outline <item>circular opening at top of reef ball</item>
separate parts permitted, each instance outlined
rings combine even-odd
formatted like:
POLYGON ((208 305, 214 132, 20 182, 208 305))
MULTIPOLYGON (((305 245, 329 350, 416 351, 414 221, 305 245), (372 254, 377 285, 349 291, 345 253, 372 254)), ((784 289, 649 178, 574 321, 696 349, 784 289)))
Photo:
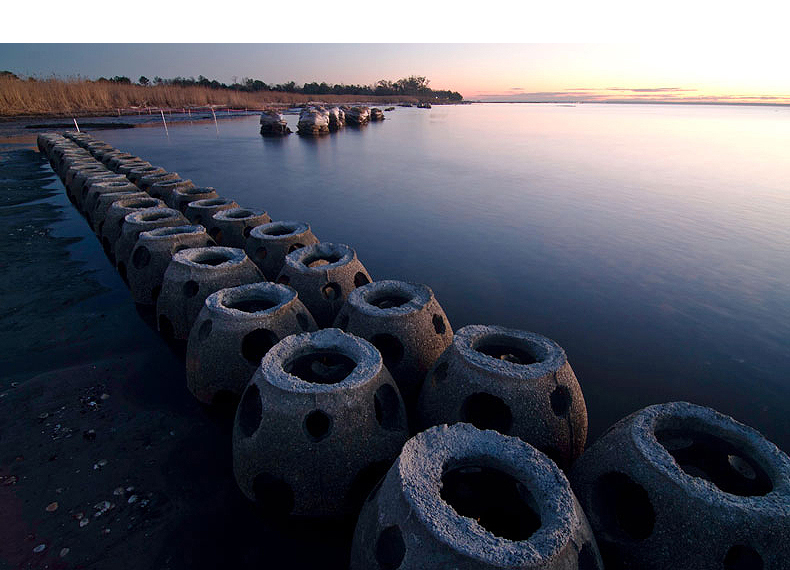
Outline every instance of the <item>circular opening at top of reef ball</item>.
POLYGON ((235 417, 233 433, 233 459, 235 476, 240 489, 269 516, 343 516, 353 513, 376 482, 386 471, 408 437, 405 410, 397 387, 382 362, 380 354, 369 342, 336 329, 287 336, 268 351, 243 394, 235 417))
POLYGON ((647 407, 617 422, 578 459, 570 473, 570 480, 595 532, 607 568, 730 570, 774 569, 785 568, 790 557, 790 458, 755 430, 712 409, 684 402, 674 402, 647 407))
POLYGON ((276 281, 290 286, 298 292, 300 298, 310 311, 320 327, 330 327, 351 291, 372 281, 368 272, 358 259, 355 251, 348 245, 323 242, 296 249, 285 257, 285 263, 276 281))
POLYGON ((220 198, 214 187, 193 187, 181 187, 177 188, 173 191, 169 205, 173 208, 185 213, 187 205, 191 202, 205 199, 220 198))
POLYGON ((456 331, 452 343, 439 358, 427 375, 420 393, 417 408, 417 422, 424 428, 434 425, 462 422, 470 423, 481 429, 493 429, 507 435, 517 436, 534 446, 554 460, 564 470, 583 452, 587 431, 587 411, 581 388, 562 348, 552 340, 537 333, 488 325, 469 325, 456 331))
POLYGON ((239 205, 233 200, 217 196, 219 197, 204 199, 199 199, 189 202, 184 211, 185 215, 192 223, 204 225, 208 230, 214 214, 222 210, 239 207, 239 205))
POLYGON ((479 430, 468 423, 432 427, 410 439, 385 477, 367 498, 357 522, 352 546, 351 568, 355 570, 380 569, 399 570, 461 568, 564 569, 599 570, 603 568, 592 531, 562 471, 543 454, 522 440, 490 430, 479 430))

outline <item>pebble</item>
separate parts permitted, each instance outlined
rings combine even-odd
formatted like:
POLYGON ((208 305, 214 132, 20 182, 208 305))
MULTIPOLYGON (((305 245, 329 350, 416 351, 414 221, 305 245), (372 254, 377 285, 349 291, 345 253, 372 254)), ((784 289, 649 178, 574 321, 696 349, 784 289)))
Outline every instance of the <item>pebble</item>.
POLYGON ((47 546, 43 543, 42 543, 33 548, 33 552, 35 553, 39 553, 44 551, 46 547, 47 546))
POLYGON ((108 464, 106 459, 100 459, 95 465, 94 463, 93 469, 96 470, 100 469, 108 464))
POLYGON ((38 418, 42 420, 47 419, 45 418, 49 417, 49 413, 45 412, 44 412, 40 414, 39 414, 38 418))
POLYGON ((95 430, 91 429, 90 429, 83 432, 83 438, 89 441, 91 441, 95 440, 96 436, 96 434, 95 430))
POLYGON ((79 527, 83 527, 90 523, 90 519, 86 517, 87 518, 82 518, 79 523, 79 527))
POLYGON ((113 495, 118 496, 123 495, 124 493, 124 488, 122 487, 118 487, 113 491, 113 495))
POLYGON ((100 397, 101 400, 106 400, 110 398, 110 395, 106 393, 103 393, 100 397))
POLYGON ((48 512, 53 512, 58 509, 58 502, 53 502, 48 505, 47 506, 45 510, 48 512))
POLYGON ((66 556, 70 551, 71 550, 67 547, 65 547, 61 549, 59 554, 61 558, 66 556))
POLYGON ((127 502, 130 504, 131 504, 137 501, 138 497, 137 495, 133 495, 129 497, 127 502))

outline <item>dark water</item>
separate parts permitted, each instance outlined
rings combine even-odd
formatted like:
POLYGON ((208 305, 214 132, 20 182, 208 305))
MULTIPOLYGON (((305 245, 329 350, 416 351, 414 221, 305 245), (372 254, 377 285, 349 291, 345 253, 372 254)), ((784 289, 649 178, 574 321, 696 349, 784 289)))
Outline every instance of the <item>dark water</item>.
MULTIPOLYGON (((455 329, 471 323, 497 324, 543 333, 564 347, 586 395, 592 440, 618 418, 651 403, 686 400, 716 408, 756 428, 785 450, 790 452, 790 109, 767 107, 607 105, 486 105, 397 109, 382 123, 345 131, 314 141, 292 135, 280 141, 260 138, 256 117, 224 122, 171 126, 168 137, 161 127, 99 132, 99 138, 251 207, 266 209, 274 219, 307 220, 320 240, 351 244, 375 279, 399 279, 431 285, 455 329)), ((287 116, 294 131, 297 116, 287 116)))

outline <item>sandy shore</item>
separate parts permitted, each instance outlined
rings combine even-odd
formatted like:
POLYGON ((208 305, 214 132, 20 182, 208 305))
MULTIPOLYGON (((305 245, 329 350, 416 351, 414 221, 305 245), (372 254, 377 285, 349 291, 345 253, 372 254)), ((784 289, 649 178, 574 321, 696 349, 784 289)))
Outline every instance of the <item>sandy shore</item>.
POLYGON ((62 195, 62 185, 36 150, 19 149, 0 152, 0 291, 4 304, 0 315, 1 365, 4 373, 0 379, 0 568, 159 568, 346 568, 353 521, 267 522, 237 489, 231 469, 231 417, 201 407, 186 389, 182 354, 166 345, 150 325, 150 315, 138 313, 127 290, 109 265, 91 231, 62 195))

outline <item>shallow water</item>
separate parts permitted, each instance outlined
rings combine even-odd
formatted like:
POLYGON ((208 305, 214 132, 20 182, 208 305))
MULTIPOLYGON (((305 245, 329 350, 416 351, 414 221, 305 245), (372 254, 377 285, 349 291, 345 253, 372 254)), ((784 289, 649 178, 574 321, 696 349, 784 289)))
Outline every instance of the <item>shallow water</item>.
MULTIPOLYGON (((314 141, 300 138, 264 139, 258 133, 257 117, 214 123, 171 125, 167 136, 162 127, 96 132, 97 137, 236 200, 245 207, 266 209, 273 219, 307 220, 320 240, 347 243, 354 248, 374 279, 398 279, 431 285, 455 329, 471 323, 496 324, 539 332, 556 340, 566 351, 587 399, 591 441, 618 418, 649 404, 683 399, 713 407, 757 428, 786 451, 790 445, 790 109, 774 107, 612 105, 481 104, 424 109, 396 108, 383 123, 345 130, 314 141)), ((287 115, 290 127, 295 131, 297 116, 287 115)))

